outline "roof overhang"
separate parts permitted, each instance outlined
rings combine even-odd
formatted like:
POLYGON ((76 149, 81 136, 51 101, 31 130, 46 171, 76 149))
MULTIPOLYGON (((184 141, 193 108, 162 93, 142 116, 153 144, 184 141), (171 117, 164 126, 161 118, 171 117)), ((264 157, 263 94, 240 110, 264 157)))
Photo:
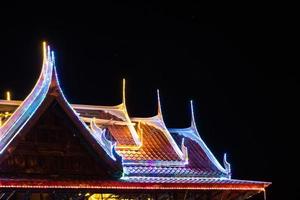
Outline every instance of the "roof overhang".
POLYGON ((218 182, 189 183, 152 183, 138 182, 116 181, 78 181, 74 180, 66 181, 51 180, 29 179, 0 179, 0 189, 3 190, 7 189, 10 190, 20 190, 24 189, 29 190, 87 190, 111 191, 118 190, 131 190, 129 191, 137 190, 141 190, 145 191, 150 190, 174 190, 178 191, 183 190, 193 190, 197 191, 204 190, 228 190, 251 191, 264 191, 265 189, 270 183, 265 182, 249 183, 218 182))

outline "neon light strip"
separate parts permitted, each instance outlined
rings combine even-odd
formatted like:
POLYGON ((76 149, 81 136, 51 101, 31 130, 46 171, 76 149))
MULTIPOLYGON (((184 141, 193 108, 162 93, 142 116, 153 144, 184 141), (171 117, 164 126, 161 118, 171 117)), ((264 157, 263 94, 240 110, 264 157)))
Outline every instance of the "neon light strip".
POLYGON ((163 167, 151 166, 127 166, 125 165, 123 169, 126 173, 126 176, 130 177, 135 176, 152 177, 150 176, 157 177, 161 176, 166 177, 185 177, 206 178, 228 178, 227 176, 223 176, 225 175, 219 171, 215 172, 202 171, 196 168, 178 167, 167 166, 163 167))
MULTIPOLYGON (((155 182, 159 183, 159 181, 201 181, 201 183, 209 183, 213 184, 215 181, 217 185, 218 184, 271 184, 270 182, 254 181, 243 180, 235 179, 231 179, 224 177, 217 178, 215 177, 159 177, 135 176, 125 176, 120 179, 122 180, 130 182, 132 181, 134 182, 138 182, 138 180, 152 181, 155 182), (219 182, 221 181, 226 181, 224 182, 219 182)), ((193 183, 197 184, 196 182, 193 183)))
POLYGON ((139 186, 141 187, 135 186, 93 186, 89 185, 83 186, 72 185, 68 186, 42 185, 44 186, 38 185, 17 185, 17 184, 12 186, 8 185, 0 185, 0 188, 19 188, 36 189, 34 188, 41 189, 52 189, 50 188, 57 189, 107 189, 116 189, 137 190, 169 190, 167 189, 175 190, 252 190, 256 191, 256 190, 260 191, 264 191, 264 187, 204 187, 206 186, 200 187, 189 187, 191 186, 183 187, 175 187, 155 186, 139 186))
POLYGON ((180 183, 168 183, 164 184, 154 183, 139 183, 119 182, 115 182, 109 181, 105 183, 103 182, 98 182, 90 183, 82 182, 72 183, 60 181, 54 181, 52 182, 48 181, 44 183, 42 181, 38 181, 36 184, 31 181, 7 181, 7 183, 4 181, 0 181, 0 188, 9 188, 46 189, 52 189, 50 188, 57 189, 114 189, 118 190, 122 189, 131 190, 176 190, 239 190, 260 191, 264 191, 269 184, 270 183, 264 183, 250 184, 244 183, 240 184, 224 183, 225 184, 219 183, 203 183, 189 184, 183 185, 180 183))
POLYGON ((153 167, 157 166, 166 167, 170 166, 177 167, 183 167, 188 163, 184 160, 180 161, 175 161, 157 160, 124 160, 123 162, 124 166, 133 166, 131 165, 138 166, 148 166, 146 167, 155 166, 153 167))

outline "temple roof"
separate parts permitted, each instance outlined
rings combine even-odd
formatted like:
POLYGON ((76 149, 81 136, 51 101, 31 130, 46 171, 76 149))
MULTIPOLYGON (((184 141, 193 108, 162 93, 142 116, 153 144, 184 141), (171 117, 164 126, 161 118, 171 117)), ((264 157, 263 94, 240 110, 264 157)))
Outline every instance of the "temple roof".
MULTIPOLYGON (((4 113, 5 117, 0 119, 3 123, 0 127, 0 165, 3 160, 14 151, 14 146, 18 144, 19 138, 35 124, 52 102, 56 102, 79 131, 81 139, 88 144, 106 166, 116 172, 123 172, 122 176, 117 182, 95 182, 79 181, 82 187, 97 188, 120 188, 137 189, 145 187, 152 189, 176 189, 181 188, 189 189, 230 188, 263 191, 270 183, 265 182, 245 181, 231 179, 231 168, 224 154, 223 167, 219 162, 202 139, 196 126, 192 101, 191 104, 191 125, 186 128, 168 128, 164 121, 160 100, 159 91, 157 91, 158 106, 156 115, 148 118, 130 117, 127 111, 125 93, 125 80, 123 80, 123 96, 121 105, 111 106, 70 104, 64 96, 58 80, 55 63, 54 53, 44 43, 43 66, 39 79, 31 92, 23 101, 7 100, 0 100, 0 113, 4 113)), ((45 187, 53 185, 70 188, 76 187, 75 182, 60 182, 40 180, 29 181, 22 179, 0 179, 0 188, 13 186, 18 187, 25 185, 32 188, 45 187)))

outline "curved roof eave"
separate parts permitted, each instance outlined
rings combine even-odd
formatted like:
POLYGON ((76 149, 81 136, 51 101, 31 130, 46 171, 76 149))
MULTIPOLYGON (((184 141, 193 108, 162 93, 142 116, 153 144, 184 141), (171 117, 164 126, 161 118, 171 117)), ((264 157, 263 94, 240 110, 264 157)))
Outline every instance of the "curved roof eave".
POLYGON ((195 120, 193 105, 193 101, 191 99, 190 103, 191 115, 191 123, 190 127, 184 128, 169 128, 170 133, 171 132, 174 132, 191 139, 198 143, 199 145, 203 150, 206 154, 210 161, 214 164, 217 169, 226 174, 227 174, 229 178, 231 173, 230 168, 230 164, 227 162, 226 157, 226 153, 224 156, 224 160, 225 168, 223 167, 215 157, 206 144, 202 139, 199 132, 198 131, 195 120))

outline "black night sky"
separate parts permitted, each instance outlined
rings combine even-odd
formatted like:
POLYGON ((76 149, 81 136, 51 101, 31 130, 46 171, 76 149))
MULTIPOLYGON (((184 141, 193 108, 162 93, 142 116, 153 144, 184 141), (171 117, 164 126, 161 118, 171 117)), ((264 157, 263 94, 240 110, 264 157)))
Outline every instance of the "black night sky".
POLYGON ((268 189, 269 200, 289 193, 288 184, 282 179, 287 172, 280 172, 282 177, 275 177, 275 170, 293 159, 288 153, 296 149, 289 143, 291 132, 296 133, 291 124, 296 123, 296 119, 288 120, 297 101, 290 93, 297 92, 297 76, 291 69, 283 66, 278 68, 280 58, 274 52, 279 51, 280 39, 278 30, 283 28, 278 16, 262 7, 258 8, 242 5, 238 11, 229 5, 225 8, 221 5, 211 7, 209 11, 205 6, 196 4, 186 5, 137 5, 111 4, 92 6, 86 9, 80 6, 73 8, 56 5, 56 9, 28 9, 14 8, 1 14, 0 49, 0 91, 2 95, 7 90, 11 90, 14 99, 23 99, 30 91, 38 77, 41 68, 42 52, 42 41, 46 40, 56 52, 58 72, 63 89, 68 100, 72 103, 107 105, 113 105, 121 103, 121 84, 123 76, 127 81, 127 106, 131 116, 153 116, 156 111, 156 88, 160 89, 165 120, 168 127, 189 127, 189 100, 194 99, 197 124, 204 140, 218 159, 222 161, 223 153, 227 152, 232 166, 233 178, 268 181, 272 181, 273 185, 268 189))

